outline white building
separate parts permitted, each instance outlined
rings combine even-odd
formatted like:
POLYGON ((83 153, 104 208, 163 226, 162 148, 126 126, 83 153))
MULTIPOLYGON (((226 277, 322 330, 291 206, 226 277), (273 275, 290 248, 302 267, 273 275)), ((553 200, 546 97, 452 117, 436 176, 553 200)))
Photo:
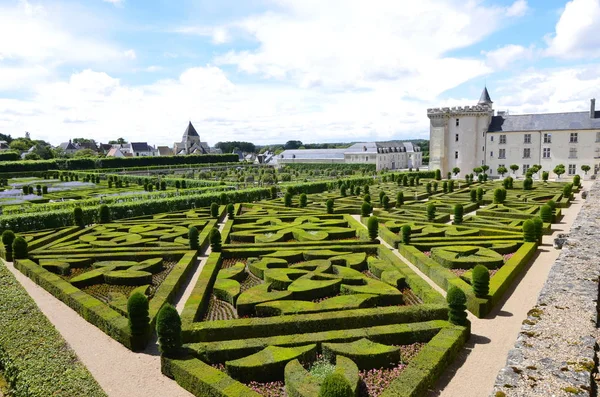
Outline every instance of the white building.
POLYGON ((430 120, 430 169, 441 169, 443 176, 458 166, 461 177, 484 164, 490 167, 489 173, 493 176, 498 176, 497 169, 501 166, 506 167, 511 174, 510 165, 515 164, 520 166, 516 176, 523 176, 532 165, 539 164, 554 177, 553 170, 559 163, 564 165, 568 175, 582 174, 581 165, 589 165, 594 173, 598 172, 600 161, 600 112, 595 111, 595 100, 592 99, 589 111, 579 112, 513 115, 500 111, 495 115, 487 88, 484 88, 478 104, 473 106, 428 109, 427 114, 430 120))
POLYGON ((370 142, 356 143, 348 148, 342 149, 305 149, 287 150, 283 152, 278 156, 277 161, 279 165, 298 163, 305 163, 338 164, 342 163, 353 164, 374 164, 377 170, 381 170, 385 169, 392 170, 412 168, 417 168, 422 166, 422 154, 419 147, 415 146, 409 142, 389 141, 391 142, 370 142))

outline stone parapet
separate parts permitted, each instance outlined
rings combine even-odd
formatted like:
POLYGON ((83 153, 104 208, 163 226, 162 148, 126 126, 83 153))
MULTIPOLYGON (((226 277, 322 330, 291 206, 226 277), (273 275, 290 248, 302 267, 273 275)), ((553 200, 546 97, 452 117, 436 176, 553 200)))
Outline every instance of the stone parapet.
POLYGON ((552 268, 536 304, 524 322, 515 346, 509 353, 506 366, 499 372, 491 397, 516 396, 522 397, 545 396, 595 396, 595 388, 598 309, 600 256, 600 183, 595 182, 589 192, 587 198, 571 229, 569 236, 552 268))

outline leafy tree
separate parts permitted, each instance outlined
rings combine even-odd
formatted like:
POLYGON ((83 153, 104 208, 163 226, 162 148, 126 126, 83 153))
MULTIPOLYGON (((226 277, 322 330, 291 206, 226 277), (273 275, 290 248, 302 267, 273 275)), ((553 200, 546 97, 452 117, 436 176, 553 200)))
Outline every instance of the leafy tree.
POLYGON ((483 172, 482 168, 480 167, 475 167, 474 169, 473 167, 473 172, 477 175, 478 175, 483 172))
POLYGON ((587 174, 587 172, 591 169, 589 165, 582 165, 581 168, 582 172, 583 170, 586 176, 587 174))
POLYGON ((460 168, 456 167, 455 166, 452 170, 452 172, 455 176, 459 174, 460 172, 460 168))
POLYGON ((481 168, 484 174, 485 173, 489 170, 490 167, 487 165, 482 165, 481 168))
POLYGON ((565 166, 562 164, 558 164, 553 170, 553 171, 558 177, 560 180, 560 176, 565 173, 565 166))
POLYGON ((111 140, 107 143, 112 145, 117 144, 125 144, 129 142, 123 138, 121 137, 116 140, 111 140))
POLYGON ((74 159, 75 158, 92 158, 97 157, 97 153, 91 149, 81 149, 77 151, 73 154, 74 159))
POLYGON ((230 153, 234 150, 240 150, 247 153, 256 153, 256 147, 253 143, 249 142, 239 141, 229 141, 225 142, 217 142, 214 147, 221 149, 223 153, 230 153))
POLYGON ((543 171, 542 174, 542 180, 545 182, 547 182, 549 178, 549 172, 545 171, 543 171))
POLYGON ((517 164, 512 164, 508 167, 514 172, 512 173, 516 173, 518 171, 519 167, 517 164))
POLYGON ((303 145, 301 141, 297 140, 288 140, 284 146, 285 151, 286 150, 291 150, 301 148, 299 147, 303 145))
POLYGON ((500 174, 502 178, 504 178, 504 174, 508 172, 508 170, 503 166, 499 166, 497 169, 497 173, 499 173, 500 174))
POLYGON ((24 157, 25 160, 41 160, 41 158, 38 154, 34 152, 29 152, 31 153, 27 153, 24 157))

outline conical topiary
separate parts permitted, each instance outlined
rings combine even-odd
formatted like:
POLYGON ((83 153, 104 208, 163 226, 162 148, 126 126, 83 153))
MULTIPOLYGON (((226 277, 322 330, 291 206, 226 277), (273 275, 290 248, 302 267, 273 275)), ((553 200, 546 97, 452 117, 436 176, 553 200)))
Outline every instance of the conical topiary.
POLYGON ((487 267, 483 265, 479 264, 474 267, 472 273, 472 285, 475 295, 480 298, 484 298, 488 295, 489 291, 489 284, 490 280, 489 271, 487 267))
POLYGON ((449 321, 454 324, 464 326, 467 324, 466 301, 466 295, 459 287, 451 286, 447 293, 447 301, 449 308, 449 321))

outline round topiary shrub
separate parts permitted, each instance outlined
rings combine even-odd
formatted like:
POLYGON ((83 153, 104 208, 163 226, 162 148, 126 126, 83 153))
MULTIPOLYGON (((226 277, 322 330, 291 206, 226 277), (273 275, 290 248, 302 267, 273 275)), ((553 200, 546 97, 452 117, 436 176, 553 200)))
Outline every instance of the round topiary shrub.
POLYGON ((379 201, 381 205, 383 201, 382 202, 384 195, 385 197, 385 193, 384 191, 380 191, 379 194, 379 201))
POLYGON ((326 201, 327 213, 329 214, 333 214, 334 212, 334 203, 333 199, 329 199, 326 201))
POLYGON ((354 186, 351 186, 351 194, 353 195, 360 196, 361 194, 361 189, 358 185, 355 189, 354 186))
POLYGON ((98 211, 99 223, 101 223, 101 224, 110 222, 110 211, 109 207, 105 204, 104 204, 100 206, 98 211))
POLYGON ((463 205, 459 204, 456 204, 454 207, 454 224, 459 225, 463 223, 463 219, 464 209, 463 205))
POLYGON ((318 397, 353 397, 352 389, 345 377, 341 373, 333 372, 327 375, 320 387, 318 397))
POLYGON ((292 205, 292 194, 288 192, 287 192, 284 197, 284 203, 285 207, 291 207, 292 205))
POLYGON ((271 199, 276 199, 277 197, 277 188, 275 186, 271 186, 270 189, 270 193, 271 199))
POLYGON ((477 202, 477 191, 475 189, 471 189, 470 192, 470 201, 473 202, 477 202))
POLYGON ((483 188, 478 188, 477 191, 477 201, 480 202, 483 200, 484 191, 483 188))
POLYGON ((212 218, 218 218, 219 216, 219 204, 215 202, 212 202, 210 206, 210 213, 212 218))
POLYGON ((467 323, 466 300, 467 301, 465 293, 459 288, 452 285, 448 290, 446 298, 449 308, 449 321, 454 324, 457 325, 465 326, 467 323))
POLYGON ((494 190, 494 204, 501 204, 504 202, 506 195, 506 189, 502 188, 499 188, 494 190))
POLYGON ((427 218, 429 222, 433 222, 435 220, 436 208, 434 204, 432 203, 431 203, 427 205, 427 218))
POLYGON ((299 200, 299 204, 301 208, 303 208, 307 206, 307 195, 304 193, 303 192, 300 196, 299 200))
POLYGON ((199 248, 199 232, 197 228, 193 226, 189 228, 188 232, 189 246, 191 250, 198 250, 199 248))
POLYGON ((568 184, 564 186, 563 191, 563 198, 565 198, 568 200, 572 199, 571 198, 573 185, 572 184, 568 184))
POLYGON ((233 203, 229 203, 227 206, 227 209, 228 219, 234 219, 235 215, 235 207, 233 203))
POLYGON ((368 195, 370 192, 370 190, 369 185, 365 185, 364 188, 364 193, 368 195))
POLYGON ((367 226, 369 238, 371 240, 375 240, 378 236, 378 227, 379 223, 377 217, 373 216, 369 217, 369 218, 367 222, 367 226))
POLYGON ((403 227, 402 225, 401 232, 402 244, 408 245, 409 243, 410 245, 411 231, 412 233, 411 226, 409 225, 404 225, 403 227))
POLYGON ((135 350, 143 348, 145 344, 145 337, 148 331, 150 323, 149 312, 149 305, 147 296, 139 291, 133 293, 129 298, 127 302, 127 312, 129 328, 133 337, 134 349, 135 350))
POLYGON ((404 203, 404 195, 402 191, 401 191, 397 193, 396 202, 396 208, 397 208, 401 207, 404 203))
POLYGON ((535 233, 535 226, 532 220, 527 220, 523 223, 522 230, 523 228, 523 233, 524 241, 527 242, 535 242, 537 241, 535 233))
POLYGON ((535 235, 538 242, 539 243, 541 244, 543 235, 543 223, 542 219, 538 216, 537 216, 533 218, 532 219, 534 226, 535 235))
POLYGON ((156 323, 156 330, 159 344, 159 348, 162 354, 169 357, 173 357, 180 353, 182 345, 181 336, 181 319, 176 309, 172 305, 167 303, 162 307, 158 313, 156 323))
POLYGON ((581 184, 581 177, 579 175, 575 175, 573 178, 573 186, 579 187, 581 184))
POLYGON ((346 197, 347 195, 347 189, 344 183, 340 188, 340 194, 342 197, 346 197))
POLYGON ((448 193, 448 181, 444 181, 442 185, 443 194, 444 193, 448 193))
POLYGON ((472 285, 475 295, 480 298, 484 298, 488 295, 489 291, 489 286, 490 278, 489 271, 487 267, 479 264, 474 267, 472 273, 472 285))
POLYGON ((361 213, 362 217, 368 217, 370 214, 372 210, 372 207, 368 202, 364 201, 361 207, 361 213))
POLYGON ((369 194, 367 192, 363 197, 363 201, 366 202, 370 204, 371 202, 371 198, 369 194))
POLYGON ((533 181, 531 177, 528 177, 524 180, 523 185, 523 189, 526 190, 532 190, 533 186, 533 181))
POLYGON ((21 236, 17 236, 14 240, 12 244, 12 248, 13 258, 16 259, 27 259, 28 255, 28 244, 26 240, 22 237, 21 236))
POLYGON ((74 225, 79 227, 82 228, 85 226, 83 216, 83 211, 81 207, 75 207, 73 211, 73 219, 74 225))
POLYGON ((441 170, 440 169, 436 169, 435 172, 435 179, 439 181, 440 180, 442 179, 441 172, 441 170))
POLYGON ((221 252, 221 236, 220 231, 216 228, 212 228, 210 232, 209 238, 212 251, 215 252, 221 252))
POLYGON ((542 221, 546 223, 551 223, 553 218, 552 209, 550 205, 544 204, 540 209, 540 216, 542 221))

